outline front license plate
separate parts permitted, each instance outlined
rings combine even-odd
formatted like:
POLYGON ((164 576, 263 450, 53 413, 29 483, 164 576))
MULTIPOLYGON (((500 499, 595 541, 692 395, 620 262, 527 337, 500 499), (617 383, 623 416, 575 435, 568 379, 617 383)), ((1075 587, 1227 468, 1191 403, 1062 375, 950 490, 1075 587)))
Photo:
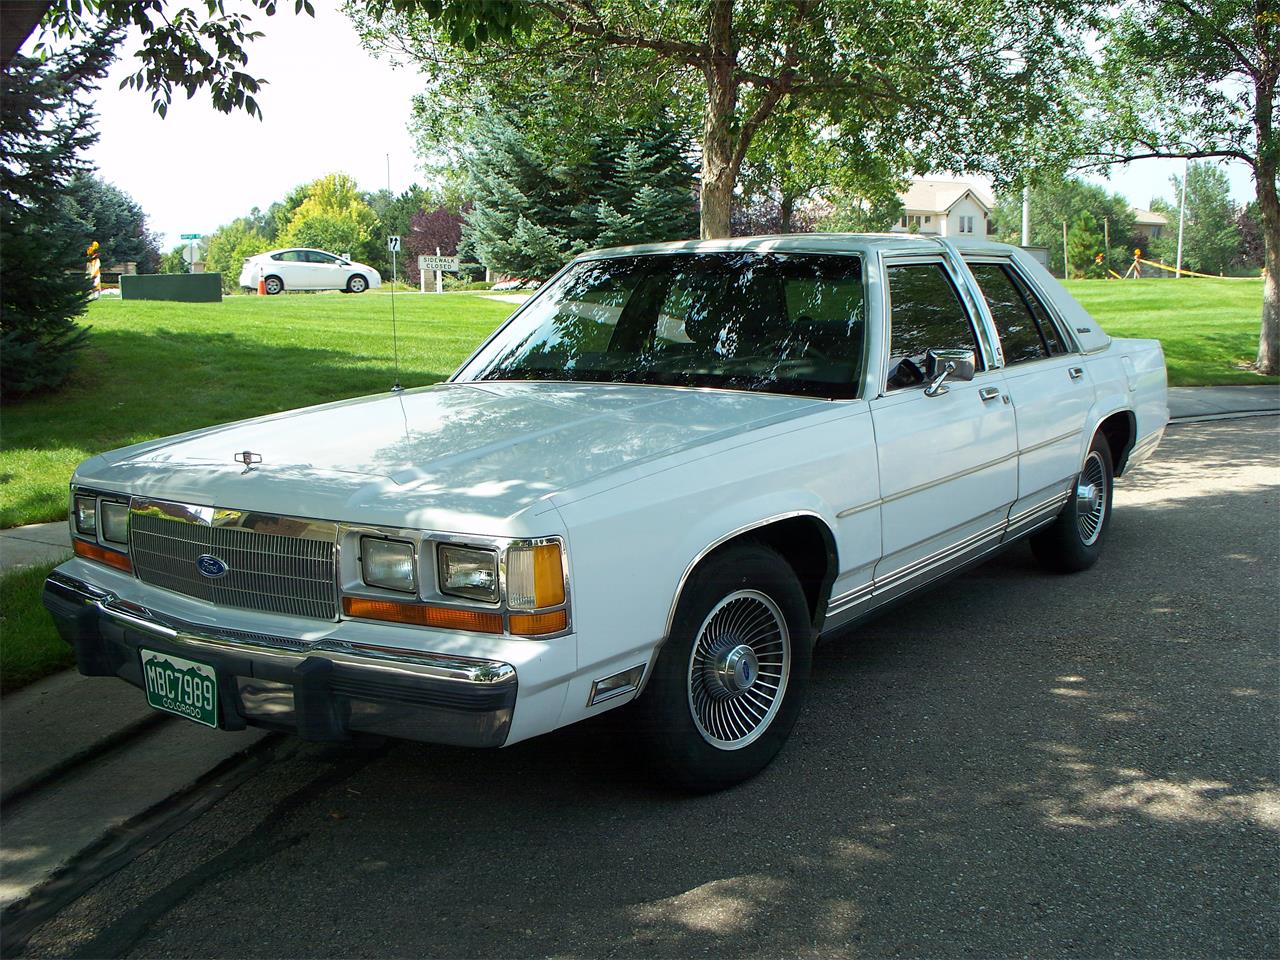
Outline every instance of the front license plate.
POLYGON ((216 670, 208 665, 157 651, 140 649, 146 694, 150 707, 178 715, 211 727, 218 727, 217 706, 218 702, 216 670))

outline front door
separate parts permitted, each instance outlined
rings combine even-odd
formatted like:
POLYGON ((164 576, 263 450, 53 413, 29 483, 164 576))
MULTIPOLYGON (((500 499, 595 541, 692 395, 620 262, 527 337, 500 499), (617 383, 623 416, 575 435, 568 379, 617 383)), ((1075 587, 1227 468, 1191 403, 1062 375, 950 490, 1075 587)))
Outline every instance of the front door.
POLYGON ((870 403, 876 438, 881 496, 882 556, 875 573, 875 594, 884 599, 936 576, 998 543, 1010 508, 1017 496, 1017 439, 1015 418, 1001 371, 985 356, 976 334, 975 320, 958 291, 960 287, 943 258, 915 258, 887 263, 889 356, 882 395, 870 403), (930 397, 925 392, 926 354, 929 349, 972 349, 978 365, 972 382, 949 382, 946 391, 930 397))

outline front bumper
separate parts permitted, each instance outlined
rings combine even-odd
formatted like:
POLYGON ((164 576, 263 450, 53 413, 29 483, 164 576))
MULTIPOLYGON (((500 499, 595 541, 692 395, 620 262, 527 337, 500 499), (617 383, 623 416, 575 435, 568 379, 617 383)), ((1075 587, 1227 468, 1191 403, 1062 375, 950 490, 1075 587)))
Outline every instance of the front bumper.
POLYGON ((191 624, 123 599, 108 590, 68 573, 54 571, 46 581, 43 598, 61 636, 74 648, 79 671, 86 676, 117 676, 143 688, 140 647, 197 660, 217 670, 221 727, 234 730, 250 725, 291 730, 307 740, 346 740, 353 731, 477 748, 503 746, 510 732, 517 695, 516 669, 509 663, 434 653, 423 653, 331 640, 308 643, 297 639, 191 624))

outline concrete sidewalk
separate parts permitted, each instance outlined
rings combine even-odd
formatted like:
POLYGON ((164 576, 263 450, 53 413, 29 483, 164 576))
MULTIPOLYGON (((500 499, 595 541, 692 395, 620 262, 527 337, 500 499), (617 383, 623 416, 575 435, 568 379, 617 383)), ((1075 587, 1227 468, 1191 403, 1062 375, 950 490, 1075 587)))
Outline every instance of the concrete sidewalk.
POLYGON ((1200 417, 1211 417, 1255 413, 1280 413, 1280 384, 1264 385, 1200 387, 1169 387, 1169 403, 1171 419, 1178 420, 1200 417))
POLYGON ((66 519, 54 522, 21 526, 0 531, 0 574, 15 569, 60 561, 71 556, 72 552, 68 524, 66 519))

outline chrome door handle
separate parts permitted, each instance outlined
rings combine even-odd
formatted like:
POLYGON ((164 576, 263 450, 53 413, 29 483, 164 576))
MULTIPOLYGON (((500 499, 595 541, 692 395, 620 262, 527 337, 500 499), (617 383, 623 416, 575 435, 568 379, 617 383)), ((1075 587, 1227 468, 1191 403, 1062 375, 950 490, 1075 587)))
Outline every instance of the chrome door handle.
POLYGON ((1069 375, 1072 380, 1080 380, 1084 375, 1084 369, 1081 367, 1073 367, 1068 370, 1069 375))
POLYGON ((981 388, 978 392, 981 400, 985 402, 1000 397, 1001 393, 1000 388, 993 386, 987 386, 981 388))

